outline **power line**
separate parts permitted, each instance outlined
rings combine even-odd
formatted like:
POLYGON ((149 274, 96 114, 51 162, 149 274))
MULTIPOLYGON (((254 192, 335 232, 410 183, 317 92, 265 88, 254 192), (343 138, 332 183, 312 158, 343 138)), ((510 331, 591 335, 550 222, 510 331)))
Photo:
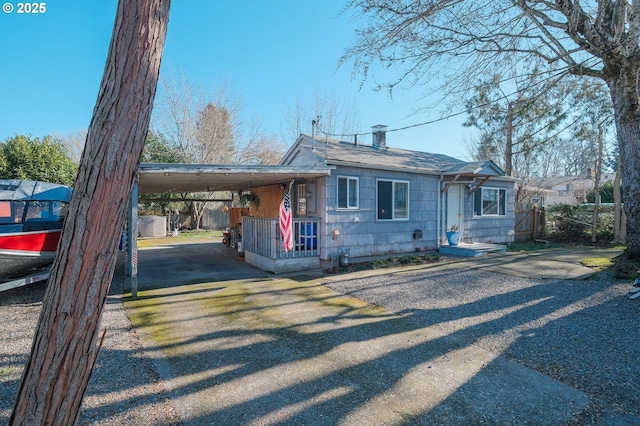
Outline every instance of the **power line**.
MULTIPOLYGON (((486 106, 501 100, 506 100, 510 97, 524 91, 526 89, 520 89, 493 100, 477 106, 463 110, 455 112, 451 114, 423 122, 397 128, 387 130, 386 133, 401 131, 432 124, 450 119, 469 112, 486 106)), ((368 132, 344 134, 339 134, 326 132, 320 128, 318 123, 315 124, 318 131, 330 137, 336 137, 340 138, 345 137, 353 137, 364 136, 373 134, 373 132, 368 132)), ((535 83, 534 86, 542 83, 552 78, 558 77, 568 71, 564 70, 556 73, 539 82, 535 83)))
MULTIPOLYGON (((452 113, 442 117, 402 127, 386 130, 386 132, 397 132, 432 124, 447 120, 470 112, 481 108, 501 100, 505 100, 522 92, 552 79, 560 77, 564 74, 570 74, 570 70, 574 68, 584 67, 588 67, 590 62, 596 63, 601 61, 600 57, 592 56, 575 65, 569 65, 556 71, 552 70, 548 70, 549 76, 531 86, 506 94, 491 101, 477 106, 452 113)), ((318 131, 322 133, 327 137, 335 137, 339 138, 365 136, 373 134, 373 131, 368 132, 345 134, 330 133, 323 130, 316 124, 318 131)), ((602 53, 606 53, 615 49, 621 46, 629 40, 620 40, 620 41, 602 53)), ((509 81, 510 79, 504 80, 509 81)))

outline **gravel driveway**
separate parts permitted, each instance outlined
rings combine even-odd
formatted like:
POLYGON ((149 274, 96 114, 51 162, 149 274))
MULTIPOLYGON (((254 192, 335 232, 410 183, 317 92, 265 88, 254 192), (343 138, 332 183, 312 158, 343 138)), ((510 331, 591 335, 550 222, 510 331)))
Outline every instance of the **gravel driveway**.
POLYGON ((554 280, 522 278, 479 270, 448 270, 434 272, 428 271, 380 275, 374 278, 347 280, 333 280, 325 284, 338 292, 358 298, 408 317, 421 325, 434 325, 456 338, 502 355, 507 359, 538 371, 584 392, 590 397, 592 405, 574 424, 640 425, 640 340, 638 333, 640 322, 640 301, 627 299, 630 283, 615 279, 609 271, 585 280, 554 280))
MULTIPOLYGON (((180 421, 176 410, 159 381, 159 377, 151 361, 142 348, 141 344, 123 308, 121 281, 116 280, 106 305, 101 326, 107 329, 107 334, 84 399, 80 425, 178 425, 180 421)), ((41 308, 45 287, 44 282, 0 293, 0 425, 8 422, 24 365, 29 355, 33 335, 41 308)))
MULTIPOLYGON (((401 315, 419 327, 434 327, 465 344, 473 344, 551 377, 588 395, 591 404, 573 424, 616 425, 640 425, 640 375, 638 327, 640 323, 640 300, 627 300, 630 282, 615 280, 609 272, 581 281, 520 278, 481 270, 460 269, 405 271, 398 269, 375 277, 330 276, 320 282, 339 293, 356 297, 401 315)), ((156 363, 145 349, 124 311, 117 282, 112 290, 102 323, 109 330, 83 405, 81 424, 110 425, 181 425, 177 408, 161 382, 156 363)), ((0 424, 4 424, 8 419, 40 309, 44 285, 35 285, 0 293, 0 424)), ((429 413, 419 418, 408 418, 406 423, 433 424, 436 413, 429 413)))

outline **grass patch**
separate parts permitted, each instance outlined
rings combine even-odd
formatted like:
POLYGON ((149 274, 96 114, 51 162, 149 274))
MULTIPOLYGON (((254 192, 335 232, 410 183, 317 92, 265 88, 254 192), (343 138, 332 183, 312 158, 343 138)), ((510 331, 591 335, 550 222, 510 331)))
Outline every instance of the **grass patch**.
POLYGON ((302 283, 288 279, 284 280, 276 280, 272 282, 273 287, 279 291, 286 293, 290 293, 294 295, 330 308, 339 308, 351 310, 356 310, 362 315, 367 315, 376 316, 386 314, 385 310, 377 306, 353 297, 338 294, 318 283, 322 280, 315 278, 312 280, 302 283))
POLYGON ((536 251, 546 249, 553 247, 557 247, 557 245, 544 242, 514 242, 507 245, 507 252, 523 252, 536 251))
POLYGON ((207 298, 205 302, 211 312, 215 312, 222 315, 230 321, 238 319, 241 313, 256 307, 255 303, 251 303, 248 297, 250 293, 243 285, 228 285, 223 290, 216 292, 215 297, 207 298))
POLYGON ((163 304, 159 298, 151 295, 146 291, 139 292, 139 298, 135 299, 131 298, 131 293, 125 295, 124 300, 125 308, 134 328, 139 329, 143 329, 158 346, 162 348, 167 348, 174 344, 176 336, 171 332, 171 328, 163 321, 164 315, 163 308, 163 304))
POLYGON ((564 370, 564 369, 558 362, 554 361, 549 361, 547 364, 547 366, 548 370, 552 371, 557 374, 564 370))
POLYGON ((198 231, 182 231, 176 236, 171 236, 155 238, 138 239, 137 244, 139 248, 143 248, 164 245, 178 244, 188 242, 195 239, 218 238, 222 238, 222 231, 212 231, 200 230, 198 231))
POLYGON ((16 371, 17 370, 13 367, 5 367, 0 369, 0 377, 2 377, 10 375, 16 371))
POLYGON ((374 270, 390 268, 402 266, 427 264, 430 263, 437 263, 441 259, 439 254, 427 254, 423 255, 419 255, 395 257, 391 257, 383 259, 378 259, 364 262, 352 263, 346 266, 335 267, 326 271, 328 273, 347 273, 366 270, 374 270))
POLYGON ((584 266, 592 268, 599 270, 605 269, 613 265, 612 259, 608 258, 586 258, 582 259, 580 263, 584 266))
POLYGON ((207 230, 190 230, 186 231, 180 231, 178 237, 179 238, 191 238, 212 237, 222 237, 223 231, 221 230, 215 230, 211 231, 207 230))
POLYGON ((403 421, 407 421, 409 422, 417 419, 418 417, 417 415, 407 411, 400 411, 402 412, 398 412, 403 421))

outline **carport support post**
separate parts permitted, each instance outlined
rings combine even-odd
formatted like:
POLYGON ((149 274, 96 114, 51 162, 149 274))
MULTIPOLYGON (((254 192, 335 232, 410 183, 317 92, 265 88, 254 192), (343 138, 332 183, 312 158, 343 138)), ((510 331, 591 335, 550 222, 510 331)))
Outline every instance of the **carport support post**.
POLYGON ((132 187, 131 200, 131 206, 128 219, 128 231, 127 236, 128 240, 127 263, 127 272, 126 280, 131 293, 132 298, 137 298, 137 280, 138 268, 137 264, 138 252, 137 242, 138 228, 138 182, 137 178, 132 187))

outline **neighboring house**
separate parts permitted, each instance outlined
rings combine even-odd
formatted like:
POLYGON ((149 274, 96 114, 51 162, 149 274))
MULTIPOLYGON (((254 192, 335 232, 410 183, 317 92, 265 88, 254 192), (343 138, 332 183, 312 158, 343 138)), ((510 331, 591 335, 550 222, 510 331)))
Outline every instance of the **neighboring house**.
MULTIPOLYGON (((324 138, 313 139, 307 135, 301 135, 281 161, 281 166, 331 167, 330 175, 309 179, 296 179, 292 187, 292 209, 297 220, 296 241, 304 242, 301 238, 313 234, 313 246, 310 254, 325 266, 347 253, 352 258, 358 258, 434 250, 446 243, 445 231, 453 225, 457 226, 462 234, 462 242, 505 243, 513 241, 514 215, 514 179, 509 177, 493 162, 467 162, 443 155, 387 147, 385 126, 375 126, 372 143, 367 145, 324 138)), ((262 263, 248 253, 248 261, 268 270, 279 272, 296 269, 315 267, 313 263, 294 263, 283 268, 262 263)), ((260 233, 258 225, 253 223, 251 218, 244 218, 243 238, 247 241, 260 233)), ((254 250, 252 244, 244 244, 248 251, 254 250)), ((301 248, 308 252, 308 243, 301 248)))
MULTIPOLYGON (((532 179, 527 185, 528 193, 537 194, 532 197, 539 201, 539 207, 543 207, 560 204, 569 204, 573 205, 586 202, 586 197, 588 193, 592 191, 595 185, 595 170, 589 169, 584 175, 578 176, 560 176, 532 179), (542 196, 537 195, 542 193, 542 196)), ((600 181, 601 186, 615 177, 614 173, 602 173, 600 181)))

